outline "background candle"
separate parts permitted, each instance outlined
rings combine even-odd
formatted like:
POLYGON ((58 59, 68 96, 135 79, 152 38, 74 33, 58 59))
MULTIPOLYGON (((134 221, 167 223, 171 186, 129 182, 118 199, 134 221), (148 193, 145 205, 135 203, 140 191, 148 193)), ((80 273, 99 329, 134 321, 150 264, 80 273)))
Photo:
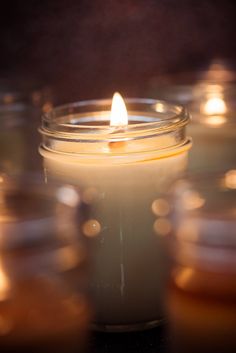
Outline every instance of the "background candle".
POLYGON ((217 352, 234 353, 236 348, 236 260, 235 251, 236 247, 235 234, 235 214, 236 170, 231 170, 223 175, 211 175, 211 179, 205 176, 186 179, 177 183, 174 189, 172 201, 172 233, 168 238, 174 265, 170 275, 170 283, 167 298, 171 334, 173 346, 172 353, 199 352, 217 352))
POLYGON ((86 341, 91 312, 88 298, 86 294, 87 282, 87 275, 86 266, 87 254, 85 244, 82 237, 78 235, 78 206, 81 222, 83 218, 83 205, 77 192, 71 187, 55 187, 46 188, 44 184, 27 179, 10 180, 2 177, 0 188, 0 224, 1 228, 0 241, 0 350, 6 352, 50 352, 55 349, 59 352, 81 352, 86 341))
POLYGON ((96 311, 96 323, 98 329, 122 330, 148 327, 158 323, 163 317, 163 305, 162 298, 167 262, 162 245, 162 239, 157 237, 153 229, 154 214, 159 211, 155 201, 160 191, 175 177, 185 169, 187 162, 187 152, 191 143, 185 138, 185 126, 188 121, 188 116, 184 108, 153 100, 126 100, 129 116, 129 125, 121 130, 109 125, 109 112, 111 101, 99 101, 83 102, 58 108, 43 117, 41 132, 44 139, 40 152, 44 158, 45 173, 48 180, 52 176, 83 186, 83 200, 92 205, 92 218, 84 229, 86 235, 93 238, 95 248, 93 268, 92 288, 96 311))
POLYGON ((38 146, 40 140, 36 130, 39 123, 42 112, 52 105, 52 97, 51 90, 43 85, 39 82, 21 78, 12 77, 6 80, 0 78, 0 152, 1 170, 14 175, 23 173, 24 170, 38 170, 40 167, 40 159, 37 152, 38 146))
POLYGON ((150 90, 150 95, 171 101, 186 106, 192 118, 187 128, 188 134, 192 137, 193 143, 193 147, 190 152, 188 168, 194 172, 204 171, 208 172, 213 171, 225 170, 234 167, 236 162, 235 146, 236 134, 235 103, 236 99, 235 72, 225 61, 213 60, 207 69, 195 71, 185 72, 155 78, 154 85, 150 90))

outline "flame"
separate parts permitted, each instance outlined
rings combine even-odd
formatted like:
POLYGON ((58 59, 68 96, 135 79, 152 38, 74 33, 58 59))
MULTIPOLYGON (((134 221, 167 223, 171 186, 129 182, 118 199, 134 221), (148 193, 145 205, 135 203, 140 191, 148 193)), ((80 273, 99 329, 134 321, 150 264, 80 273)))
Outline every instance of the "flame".
POLYGON ((216 115, 225 114, 227 110, 226 105, 223 98, 219 96, 214 96, 216 97, 210 97, 207 101, 204 106, 204 113, 207 115, 216 115))
POLYGON ((126 107, 124 101, 122 97, 119 93, 116 92, 113 96, 112 104, 111 109, 110 122, 110 126, 115 127, 126 127, 128 124, 128 115, 126 107))

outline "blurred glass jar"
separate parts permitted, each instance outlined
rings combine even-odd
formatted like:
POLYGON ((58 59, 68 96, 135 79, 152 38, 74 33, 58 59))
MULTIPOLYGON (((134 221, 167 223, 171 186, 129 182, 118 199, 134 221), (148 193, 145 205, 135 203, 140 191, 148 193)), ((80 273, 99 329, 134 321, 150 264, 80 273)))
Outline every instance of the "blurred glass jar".
POLYGON ((231 69, 227 63, 219 61, 214 61, 206 70, 187 73, 181 73, 177 75, 167 76, 154 79, 150 84, 150 96, 154 95, 161 99, 167 99, 176 103, 186 105, 193 119, 188 126, 188 132, 193 140, 193 147, 190 152, 189 157, 189 169, 193 171, 215 171, 230 168, 236 164, 236 155, 234 151, 236 138, 236 72, 231 69))
POLYGON ((211 175, 186 179, 178 181, 175 187, 172 200, 172 211, 169 219, 170 223, 169 247, 174 261, 167 298, 167 303, 171 334, 173 341, 173 353, 198 352, 208 353, 215 352, 232 353, 236 351, 236 170, 231 170, 222 175, 211 175))
POLYGON ((39 135, 37 129, 40 119, 42 111, 46 111, 52 107, 53 99, 51 89, 35 82, 27 81, 27 79, 17 80, 8 79, 6 80, 0 80, 0 160, 5 172, 14 174, 23 172, 23 170, 40 170, 41 164, 40 158, 38 154, 39 135))
POLYGON ((87 295, 87 274, 86 269, 87 253, 85 243, 81 233, 78 233, 78 218, 81 226, 86 215, 78 193, 74 188, 67 186, 56 187, 51 184, 50 188, 42 184, 25 179, 10 180, 1 175, 0 182, 0 310, 0 350, 6 352, 80 352, 85 343, 91 312, 89 301, 87 295))

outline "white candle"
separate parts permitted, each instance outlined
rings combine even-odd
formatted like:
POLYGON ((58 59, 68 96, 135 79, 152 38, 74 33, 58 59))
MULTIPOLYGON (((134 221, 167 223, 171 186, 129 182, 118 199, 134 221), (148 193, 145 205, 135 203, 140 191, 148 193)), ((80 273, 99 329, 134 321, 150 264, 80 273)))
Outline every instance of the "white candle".
POLYGON ((190 154, 189 163, 189 168, 194 171, 202 171, 206 172, 224 170, 234 167, 236 159, 234 151, 236 134, 235 123, 235 114, 233 105, 231 104, 230 97, 224 96, 224 91, 228 92, 223 85, 213 85, 209 84, 202 88, 204 93, 203 98, 192 102, 194 103, 189 108, 192 116, 192 120, 188 127, 188 130, 193 140, 193 147, 190 154))
POLYGON ((55 176, 74 184, 80 185, 84 191, 84 201, 90 203, 92 210, 91 222, 85 224, 83 229, 86 235, 94 238, 95 248, 91 285, 95 302, 97 327, 101 329, 116 330, 136 329, 156 324, 163 318, 163 295, 166 267, 166 259, 163 249, 162 240, 153 229, 156 213, 160 212, 160 220, 163 215, 156 205, 158 197, 164 186, 185 169, 187 161, 187 152, 191 144, 185 136, 185 126, 188 121, 188 115, 182 108, 152 100, 135 100, 127 100, 129 111, 129 124, 123 122, 119 119, 126 114, 122 105, 123 112, 120 116, 116 111, 119 121, 118 126, 113 120, 110 127, 107 122, 109 101, 82 102, 76 105, 59 108, 43 118, 42 133, 45 139, 39 151, 44 158, 46 177, 55 176))

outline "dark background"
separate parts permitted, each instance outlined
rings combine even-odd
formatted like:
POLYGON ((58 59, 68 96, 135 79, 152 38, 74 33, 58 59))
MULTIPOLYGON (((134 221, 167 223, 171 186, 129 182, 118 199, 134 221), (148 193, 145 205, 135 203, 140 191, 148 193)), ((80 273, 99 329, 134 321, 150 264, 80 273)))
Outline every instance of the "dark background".
POLYGON ((234 64, 236 60, 236 45, 235 36, 236 30, 234 1, 220 1, 208 0, 204 1, 182 0, 84 0, 77 1, 64 0, 34 0, 30 1, 15 1, 1 2, 0 21, 0 77, 19 77, 25 81, 35 78, 53 86, 59 101, 70 101, 88 98, 110 97, 116 89, 127 96, 144 96, 154 76, 204 68, 214 59, 225 59, 234 64))

